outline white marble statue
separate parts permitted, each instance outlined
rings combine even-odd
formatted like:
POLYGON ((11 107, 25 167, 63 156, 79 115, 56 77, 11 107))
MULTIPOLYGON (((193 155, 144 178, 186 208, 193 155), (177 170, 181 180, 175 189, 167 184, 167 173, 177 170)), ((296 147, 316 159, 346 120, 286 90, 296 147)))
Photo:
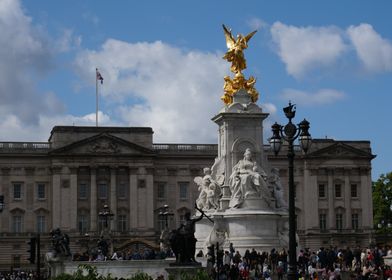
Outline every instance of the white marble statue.
POLYGON ((279 173, 279 169, 275 168, 271 168, 271 173, 269 177, 269 182, 271 188, 272 188, 274 199, 275 197, 276 208, 281 209, 287 209, 287 204, 285 200, 284 199, 283 187, 280 178, 279 173))
POLYGON ((203 210, 218 209, 219 207, 219 201, 221 194, 221 189, 219 184, 212 177, 212 172, 210 168, 207 167, 203 169, 204 177, 197 177, 193 180, 198 186, 199 193, 199 197, 197 198, 196 203, 197 207, 203 210))
POLYGON ((229 183, 231 194, 231 199, 228 207, 235 208, 241 208, 242 203, 248 198, 262 198, 269 204, 272 198, 266 182, 267 175, 257 164, 252 158, 251 150, 247 148, 244 154, 244 158, 237 163, 233 168, 232 173, 229 179, 229 183))

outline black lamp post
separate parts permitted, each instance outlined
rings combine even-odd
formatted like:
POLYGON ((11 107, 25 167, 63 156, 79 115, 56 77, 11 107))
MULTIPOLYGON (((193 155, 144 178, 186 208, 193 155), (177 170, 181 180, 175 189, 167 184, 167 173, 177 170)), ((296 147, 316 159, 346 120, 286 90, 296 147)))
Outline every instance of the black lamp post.
POLYGON ((174 215, 173 213, 169 211, 169 206, 167 205, 163 205, 165 206, 161 207, 159 212, 158 215, 164 218, 165 224, 165 229, 168 229, 168 218, 169 216, 173 216, 174 215))
POLYGON ((99 211, 98 216, 101 218, 103 218, 105 223, 104 224, 105 229, 108 229, 108 222, 114 215, 110 210, 110 209, 106 203, 101 211, 99 211))
POLYGON ((294 141, 299 138, 300 145, 305 154, 310 147, 312 139, 308 131, 309 129, 309 122, 305 119, 297 125, 293 124, 292 120, 295 116, 295 106, 290 103, 288 107, 282 108, 289 121, 284 127, 277 123, 272 126, 273 135, 270 140, 271 146, 276 156, 278 154, 282 144, 282 139, 288 143, 288 152, 287 156, 289 161, 288 170, 289 168, 289 261, 287 279, 290 280, 297 280, 298 278, 296 254, 296 233, 295 208, 294 164, 294 159, 295 155, 294 150, 294 141))
POLYGON ((4 195, 0 195, 0 213, 4 210, 5 206, 4 199, 4 195))

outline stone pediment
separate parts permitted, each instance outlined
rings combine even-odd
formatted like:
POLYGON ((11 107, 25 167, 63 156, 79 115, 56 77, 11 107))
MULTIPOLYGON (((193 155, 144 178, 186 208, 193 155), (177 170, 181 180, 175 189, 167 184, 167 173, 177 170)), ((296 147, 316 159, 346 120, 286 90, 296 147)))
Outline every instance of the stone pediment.
POLYGON ((329 146, 315 151, 307 154, 307 157, 312 157, 333 158, 362 158, 373 159, 375 156, 368 152, 354 147, 341 142, 338 142, 333 144, 329 146))
POLYGON ((107 133, 96 135, 73 143, 60 148, 54 150, 49 153, 55 155, 63 154, 72 155, 139 155, 150 155, 154 153, 152 150, 134 143, 130 142, 107 133))

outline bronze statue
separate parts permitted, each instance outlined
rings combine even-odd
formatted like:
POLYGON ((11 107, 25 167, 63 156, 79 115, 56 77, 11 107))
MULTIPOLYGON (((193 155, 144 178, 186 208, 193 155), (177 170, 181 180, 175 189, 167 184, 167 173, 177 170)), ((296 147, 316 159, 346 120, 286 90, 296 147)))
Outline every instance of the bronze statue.
POLYGON ((259 93, 254 87, 256 80, 252 75, 247 79, 243 76, 242 70, 246 69, 246 61, 243 52, 248 46, 248 42, 253 36, 257 31, 257 30, 254 31, 245 36, 241 34, 237 35, 237 39, 234 38, 232 34, 230 29, 223 25, 224 32, 228 49, 228 50, 223 57, 225 59, 229 62, 231 62, 231 70, 235 75, 233 79, 229 76, 225 76, 224 79, 225 81, 223 89, 224 89, 224 94, 220 99, 227 105, 233 104, 233 97, 240 89, 244 89, 250 96, 252 102, 257 102, 259 93))
POLYGON ((257 31, 257 30, 254 31, 245 36, 241 34, 237 35, 237 39, 235 39, 231 33, 231 29, 228 29, 223 23, 224 35, 225 33, 226 42, 228 50, 223 58, 232 63, 231 67, 231 71, 237 75, 241 74, 242 70, 246 69, 246 61, 243 52, 248 46, 248 42, 257 31))
POLYGON ((172 231, 170 235, 170 242, 172 250, 176 257, 176 263, 180 265, 187 265, 198 264, 195 259, 196 239, 194 235, 195 231, 195 226, 196 222, 200 221, 203 217, 207 217, 211 221, 212 221, 204 212, 195 205, 196 209, 202 213, 199 217, 191 218, 191 213, 187 212, 185 215, 185 220, 178 229, 172 231))

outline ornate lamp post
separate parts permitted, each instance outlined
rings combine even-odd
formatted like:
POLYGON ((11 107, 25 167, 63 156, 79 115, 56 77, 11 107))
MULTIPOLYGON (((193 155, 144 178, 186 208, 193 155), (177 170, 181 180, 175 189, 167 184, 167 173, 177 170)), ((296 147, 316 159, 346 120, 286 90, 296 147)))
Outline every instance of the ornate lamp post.
POLYGON ((168 218, 169 216, 173 216, 175 214, 169 211, 169 207, 168 205, 164 205, 164 206, 160 208, 160 210, 158 214, 159 216, 164 218, 165 224, 165 229, 168 229, 168 218))
POLYGON ((114 215, 111 211, 107 204, 105 204, 103 208, 98 214, 99 217, 104 219, 104 228, 107 229, 108 229, 108 222, 114 215))
POLYGON ((296 227, 295 208, 294 164, 294 159, 295 155, 294 150, 294 141, 299 138, 300 145, 305 154, 310 147, 312 139, 308 131, 309 129, 309 122, 305 119, 297 125, 293 124, 292 120, 295 116, 295 106, 290 103, 288 107, 283 108, 285 115, 290 121, 284 126, 282 126, 276 122, 272 127, 273 135, 270 140, 270 144, 276 156, 277 155, 282 145, 282 139, 288 143, 288 153, 287 155, 289 163, 288 167, 289 171, 289 261, 287 279, 290 280, 297 280, 298 278, 296 254, 296 227))

